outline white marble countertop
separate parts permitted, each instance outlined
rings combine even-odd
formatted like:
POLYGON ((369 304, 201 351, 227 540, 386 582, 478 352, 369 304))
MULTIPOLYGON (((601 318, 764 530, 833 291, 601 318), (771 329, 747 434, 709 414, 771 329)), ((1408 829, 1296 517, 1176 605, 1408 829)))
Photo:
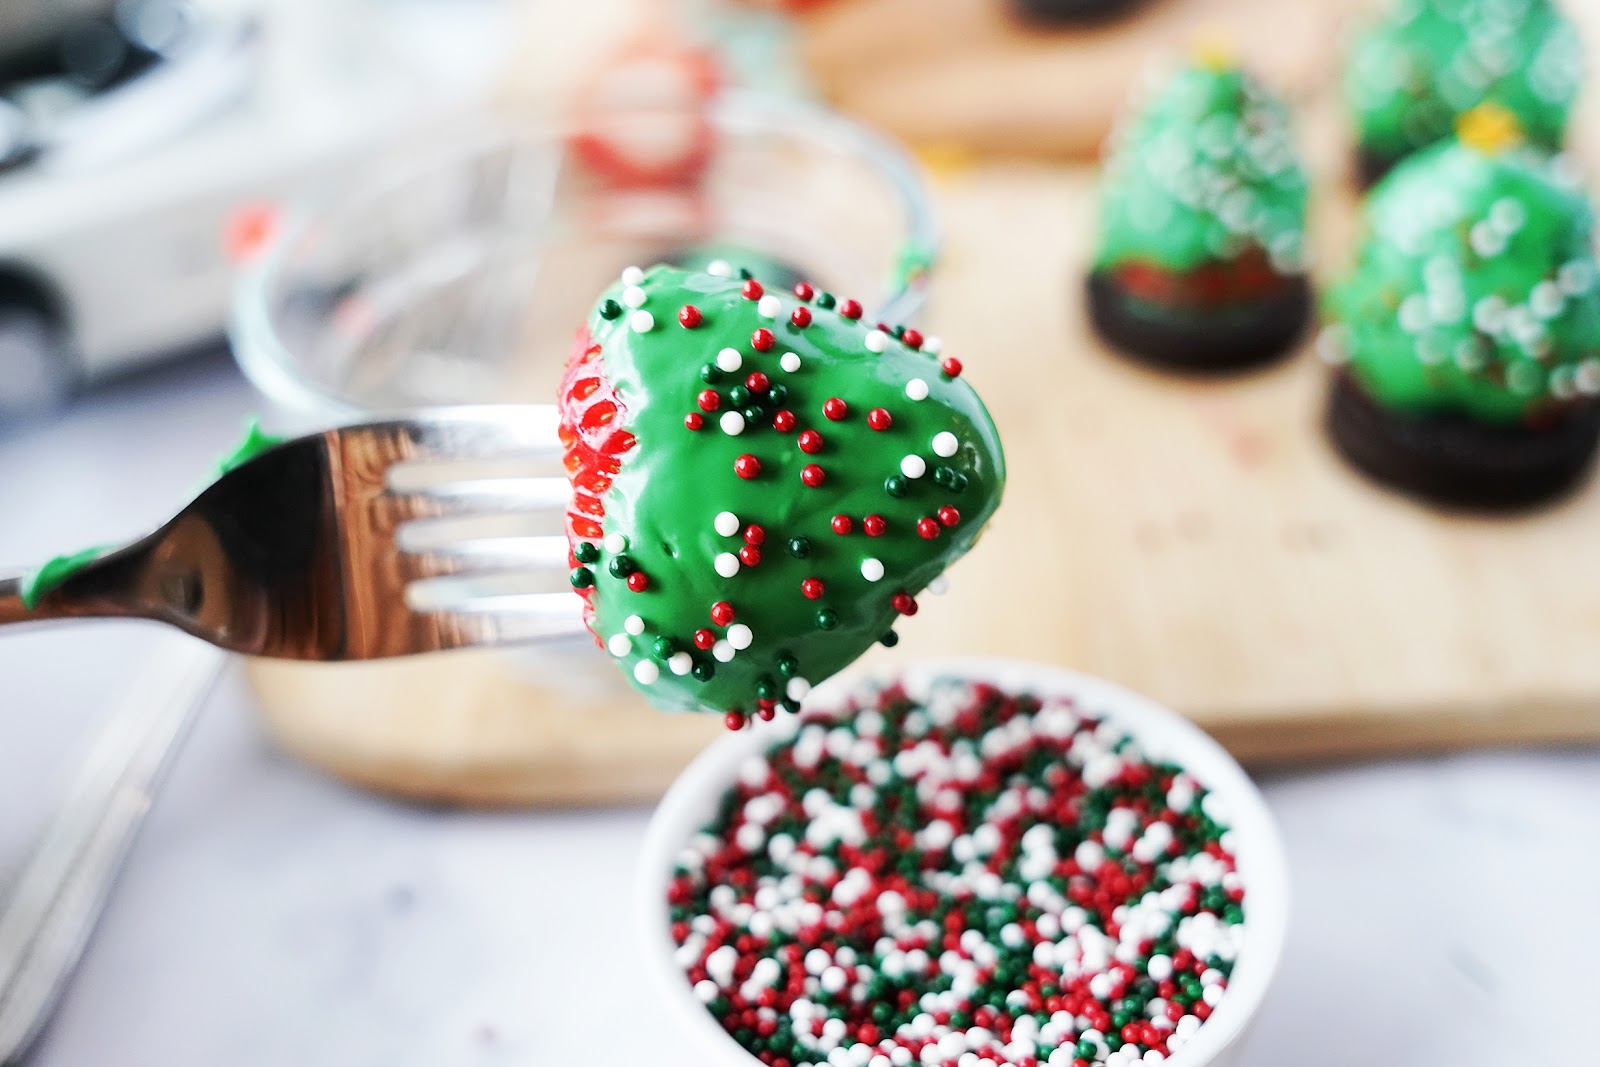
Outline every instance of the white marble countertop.
MULTIPOLYGON (((643 809, 485 814, 424 810, 379 800, 332 781, 276 752, 258 729, 246 691, 232 678, 213 700, 156 807, 87 959, 33 1060, 41 1067, 211 1067, 487 1064, 695 1064, 633 974, 628 904, 631 857, 649 813, 643 809)), ((1246 1060, 1253 1066, 1343 1067, 1358 1060, 1430 1066, 1594 1062, 1590 979, 1600 946, 1594 887, 1600 874, 1600 750, 1476 754, 1269 774, 1263 780, 1289 841, 1296 898, 1288 956, 1246 1060)), ((254 399, 225 361, 210 358, 90 397, 56 422, 0 433, 0 559, 26 559, 133 533, 159 519, 200 474, 206 456, 231 440, 254 399)), ((19 859, 104 710, 144 657, 176 638, 139 625, 92 625, 8 635, 0 651, 0 875, 19 859)))

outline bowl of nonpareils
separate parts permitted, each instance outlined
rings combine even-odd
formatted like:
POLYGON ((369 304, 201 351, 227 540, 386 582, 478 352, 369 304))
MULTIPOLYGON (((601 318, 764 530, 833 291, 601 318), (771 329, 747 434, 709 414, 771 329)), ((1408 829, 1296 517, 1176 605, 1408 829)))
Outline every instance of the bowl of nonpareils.
POLYGON ((882 676, 842 675, 812 692, 799 715, 728 736, 713 744, 680 777, 656 810, 641 853, 637 900, 645 970, 703 1062, 724 1067, 1083 1067, 1165 1063, 1173 1067, 1233 1064, 1277 968, 1287 925, 1288 882, 1282 842, 1260 794, 1236 762, 1199 728, 1146 698, 1095 678, 1033 663, 947 659, 882 676))

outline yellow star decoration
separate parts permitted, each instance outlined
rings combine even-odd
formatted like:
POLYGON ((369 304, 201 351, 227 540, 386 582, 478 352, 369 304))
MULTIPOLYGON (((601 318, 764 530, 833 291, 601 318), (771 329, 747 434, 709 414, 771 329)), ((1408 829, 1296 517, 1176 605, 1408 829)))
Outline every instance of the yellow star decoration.
POLYGON ((1229 36, 1217 30, 1207 30, 1195 35, 1189 46, 1190 55, 1194 63, 1203 69, 1215 72, 1226 71, 1237 64, 1237 49, 1229 36))
POLYGON ((1519 123, 1514 114, 1503 106, 1491 102, 1482 104, 1461 115, 1457 121, 1457 135, 1460 142, 1486 155, 1494 155, 1519 145, 1523 142, 1523 134, 1519 123))

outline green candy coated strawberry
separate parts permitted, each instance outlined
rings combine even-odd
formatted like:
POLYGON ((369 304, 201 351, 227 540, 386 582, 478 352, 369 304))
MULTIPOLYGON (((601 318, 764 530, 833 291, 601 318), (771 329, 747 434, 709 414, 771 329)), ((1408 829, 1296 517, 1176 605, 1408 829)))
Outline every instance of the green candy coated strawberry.
POLYGON ((851 663, 916 607, 915 596, 971 546, 1000 501, 1005 467, 997 432, 976 393, 960 377, 961 365, 913 330, 885 330, 862 322, 860 305, 800 284, 791 292, 768 291, 759 281, 661 267, 629 270, 598 302, 575 349, 561 390, 562 434, 574 495, 568 518, 573 586, 586 601, 586 624, 652 702, 665 709, 737 713, 731 722, 797 705, 811 686, 851 663))
POLYGON ((1113 137, 1100 192, 1100 240, 1095 266, 1102 271, 1135 268, 1179 276, 1220 264, 1235 267, 1248 258, 1282 277, 1304 273, 1304 233, 1308 193, 1307 179, 1295 149, 1286 106, 1248 73, 1229 61, 1201 56, 1159 82, 1113 137))
POLYGON ((1514 119, 1488 106, 1470 113, 1461 140, 1444 143, 1410 157, 1373 191, 1365 210, 1367 232, 1353 270, 1330 291, 1327 301, 1329 324, 1318 344, 1324 359, 1347 367, 1370 394, 1389 408, 1419 414, 1459 414, 1490 424, 1542 424, 1568 406, 1592 403, 1600 392, 1600 271, 1593 252, 1594 216, 1585 193, 1566 167, 1537 150, 1516 144, 1514 119))
POLYGON ((1583 71, 1583 45, 1576 31, 1552 0, 1392 0, 1385 14, 1354 40, 1344 79, 1345 96, 1361 143, 1366 150, 1395 158, 1450 137, 1459 116, 1486 102, 1509 109, 1532 142, 1552 150, 1562 146, 1571 105, 1577 95, 1583 71))

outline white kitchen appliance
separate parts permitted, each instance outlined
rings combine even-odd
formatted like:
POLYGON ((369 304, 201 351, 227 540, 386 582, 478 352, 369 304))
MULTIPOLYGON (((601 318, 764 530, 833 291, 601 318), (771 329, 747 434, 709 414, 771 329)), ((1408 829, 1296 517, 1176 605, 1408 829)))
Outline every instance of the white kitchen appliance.
MULTIPOLYGON (((222 337, 234 265, 271 236, 276 205, 388 144, 482 100, 499 68, 507 5, 499 0, 134 0, 76 0, 27 25, 29 54, 0 90, 0 419, 59 400, 80 385, 222 337), (108 85, 88 85, 81 68, 115 61, 120 46, 135 56, 108 85)), ((0 61, 8 41, 24 41, 22 26, 0 40, 0 61)))

